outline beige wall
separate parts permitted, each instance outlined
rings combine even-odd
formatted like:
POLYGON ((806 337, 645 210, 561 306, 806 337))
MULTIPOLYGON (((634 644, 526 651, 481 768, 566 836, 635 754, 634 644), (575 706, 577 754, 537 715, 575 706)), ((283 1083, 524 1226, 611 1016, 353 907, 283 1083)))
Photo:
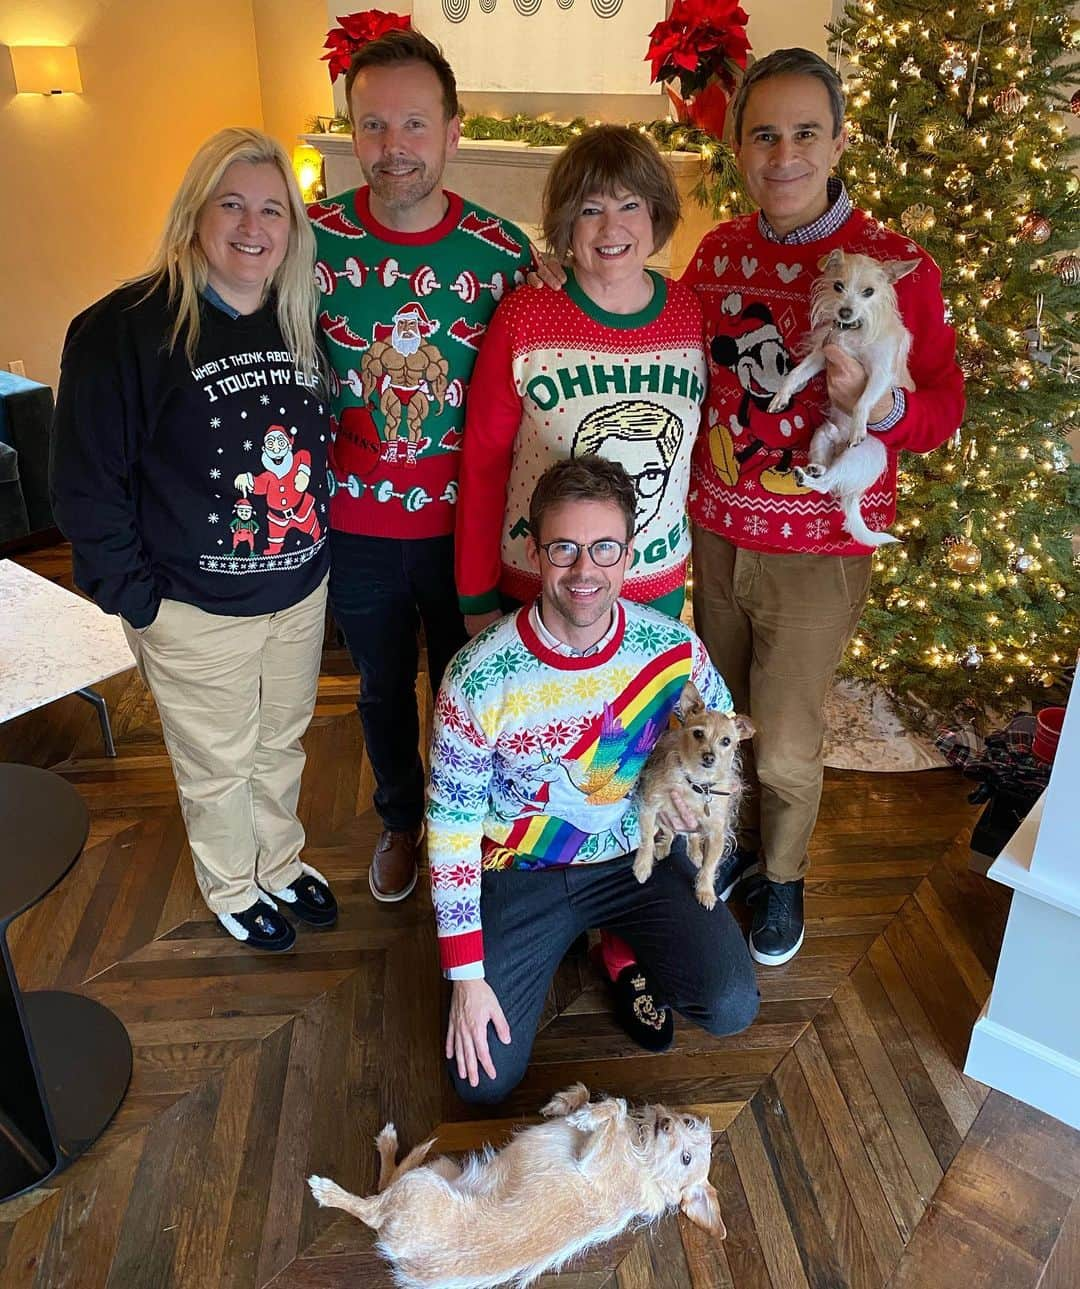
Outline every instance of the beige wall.
MULTIPOLYGON (((331 85, 326 65, 321 59, 326 32, 336 21, 328 17, 326 0, 252 0, 262 109, 263 128, 280 140, 291 153, 298 134, 305 131, 312 117, 333 113, 331 85)), ((341 12, 368 7, 367 3, 354 5, 348 0, 335 0, 334 6, 341 12)), ((393 3, 381 5, 394 10, 393 3)))
POLYGON ((205 137, 225 125, 262 123, 251 0, 8 0, 0 3, 0 44, 73 43, 78 47, 84 94, 58 97, 15 95, 9 55, 0 51, 0 366, 22 357, 29 375, 54 385, 66 325, 79 310, 143 267, 158 236, 166 209, 188 160, 205 137))

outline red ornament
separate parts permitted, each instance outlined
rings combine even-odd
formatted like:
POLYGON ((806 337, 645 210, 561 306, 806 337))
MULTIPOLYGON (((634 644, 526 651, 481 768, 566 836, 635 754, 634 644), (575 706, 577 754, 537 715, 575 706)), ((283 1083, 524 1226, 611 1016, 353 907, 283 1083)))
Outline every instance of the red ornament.
POLYGON ((699 93, 714 79, 729 93, 735 89, 737 70, 745 70, 750 46, 746 31, 748 16, 736 0, 674 0, 669 18, 653 27, 646 58, 652 65, 651 78, 654 82, 678 80, 681 99, 686 100, 699 93))
POLYGON ((1075 115, 1080 116, 1080 88, 1072 94, 1070 101, 1070 110, 1075 115))
POLYGON ((411 16, 373 9, 337 17, 341 26, 329 30, 323 47, 328 51, 322 57, 322 61, 327 61, 331 82, 347 72, 353 55, 359 48, 393 30, 411 28, 411 16))
POLYGON ((1032 212, 1024 220, 1018 233, 1021 240, 1037 245, 1044 243, 1049 239, 1052 233, 1052 225, 1046 217, 1037 212, 1032 212))

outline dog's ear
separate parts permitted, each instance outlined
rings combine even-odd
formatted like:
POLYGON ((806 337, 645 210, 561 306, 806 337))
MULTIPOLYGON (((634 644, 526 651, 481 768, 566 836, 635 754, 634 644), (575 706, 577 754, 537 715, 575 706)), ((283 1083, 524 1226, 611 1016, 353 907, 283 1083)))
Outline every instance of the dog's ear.
POLYGON ((748 716, 738 714, 733 717, 735 727, 739 737, 739 742, 752 737, 756 732, 756 728, 748 716))
POLYGON ((844 253, 842 249, 836 248, 818 261, 818 268, 821 273, 840 271, 844 263, 844 253))
POLYGON ((678 707, 684 721, 689 717, 705 710, 705 703, 693 680, 688 680, 685 684, 678 701, 678 707))
POLYGON ((685 1191, 680 1200, 680 1207, 689 1220, 699 1227, 722 1239, 726 1238, 726 1228, 722 1219, 716 1189, 706 1181, 685 1191))
POLYGON ((882 266, 890 282, 895 283, 918 269, 922 263, 919 259, 904 261, 887 261, 882 266))

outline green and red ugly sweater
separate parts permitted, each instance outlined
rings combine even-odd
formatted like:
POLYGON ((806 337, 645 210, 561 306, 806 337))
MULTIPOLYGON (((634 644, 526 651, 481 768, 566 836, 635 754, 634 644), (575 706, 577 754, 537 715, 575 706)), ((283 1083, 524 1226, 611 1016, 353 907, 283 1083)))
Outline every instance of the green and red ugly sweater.
POLYGON ((643 764, 672 716, 687 680, 693 680, 708 709, 731 712, 731 697, 700 641, 686 626, 643 605, 617 600, 613 631, 594 654, 570 657, 548 646, 532 624, 529 604, 498 621, 467 644, 451 662, 437 698, 428 790, 427 831, 432 886, 442 969, 452 978, 482 975, 483 945, 480 909, 481 869, 538 869, 607 861, 636 850, 640 830, 632 794, 643 764))
POLYGON ((356 534, 417 539, 452 534, 466 396, 481 341, 497 302, 522 280, 532 259, 526 237, 518 228, 448 191, 446 214, 437 225, 420 233, 402 233, 383 226, 372 214, 366 186, 309 206, 317 247, 316 277, 322 292, 318 319, 332 368, 331 528, 356 534))
POLYGON ((709 345, 709 390, 703 430, 695 449, 689 502, 691 521, 741 547, 776 553, 856 555, 870 552, 844 532, 842 511, 832 497, 801 488, 791 468, 806 462, 810 440, 828 410, 825 374, 813 379, 784 412, 770 413, 767 408, 785 373, 799 361, 802 341, 809 331, 810 290, 822 260, 835 248, 884 260, 921 260, 920 268, 897 283, 896 292, 902 319, 914 338, 908 364, 916 389, 900 394, 902 411, 894 426, 877 434, 887 449, 887 469, 865 495, 862 510, 871 529, 886 530, 895 518, 897 457, 901 450, 927 453, 943 443, 960 425, 964 410, 963 378, 955 359, 955 335, 945 319, 940 273, 934 261, 917 244, 856 209, 832 233, 801 244, 775 242, 764 237, 757 213, 720 224, 704 238, 681 280, 700 298, 709 345))
POLYGON ((537 478, 556 460, 592 453, 621 462, 634 482, 638 499, 633 561, 622 590, 625 598, 680 612, 690 543, 686 507, 692 449, 700 423, 706 372, 700 307, 691 291, 652 272, 653 297, 643 311, 626 315, 609 313, 591 301, 571 273, 562 292, 525 286, 500 304, 490 325, 475 369, 467 415, 457 522, 456 571, 460 608, 470 614, 500 608, 500 594, 525 603, 539 594, 539 579, 526 558, 529 504, 537 478))

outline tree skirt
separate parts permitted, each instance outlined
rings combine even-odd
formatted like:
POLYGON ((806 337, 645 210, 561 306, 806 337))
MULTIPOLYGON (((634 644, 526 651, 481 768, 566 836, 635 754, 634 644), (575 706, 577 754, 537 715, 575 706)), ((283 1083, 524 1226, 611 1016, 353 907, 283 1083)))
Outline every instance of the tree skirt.
POLYGON ((825 702, 825 733, 824 756, 826 766, 837 769, 883 772, 902 772, 945 767, 947 763, 930 740, 906 729, 895 712, 885 692, 867 681, 843 680, 835 683, 825 702))

